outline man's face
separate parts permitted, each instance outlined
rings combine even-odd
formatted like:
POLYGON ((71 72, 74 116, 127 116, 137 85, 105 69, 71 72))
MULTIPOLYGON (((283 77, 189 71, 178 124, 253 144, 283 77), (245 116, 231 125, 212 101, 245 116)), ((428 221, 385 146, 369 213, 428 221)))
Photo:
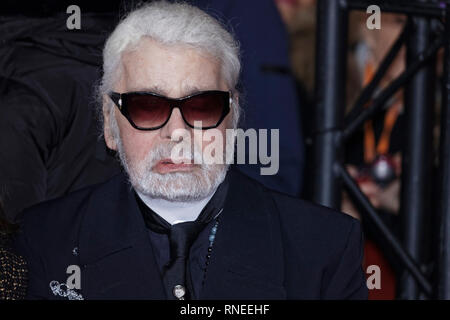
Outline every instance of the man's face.
MULTIPOLYGON (((185 163, 175 164, 168 160, 171 151, 176 142, 171 140, 172 135, 176 129, 183 129, 190 133, 192 141, 204 149, 211 141, 200 141, 202 135, 194 134, 194 131, 203 131, 192 129, 186 125, 178 108, 174 108, 167 124, 159 130, 143 131, 133 128, 125 117, 116 108, 115 115, 121 137, 114 137, 107 112, 105 115, 105 137, 108 147, 118 151, 133 184, 138 190, 151 196, 166 198, 170 200, 190 200, 204 196, 206 189, 214 187, 215 182, 226 170, 225 165, 205 165, 188 163, 190 159, 186 159, 185 163), (189 195, 185 184, 190 184, 204 190, 193 191, 196 195, 189 195), (160 184, 157 191, 155 184, 160 184)), ((182 98, 198 91, 213 90, 229 91, 229 89, 222 78, 220 63, 208 55, 201 54, 198 50, 181 46, 167 46, 160 44, 149 38, 143 38, 135 50, 127 52, 122 56, 123 70, 121 77, 114 87, 114 91, 121 93, 135 91, 151 91, 172 98, 182 98)), ((217 129, 221 131, 225 139, 225 129, 231 125, 231 111, 217 129)))

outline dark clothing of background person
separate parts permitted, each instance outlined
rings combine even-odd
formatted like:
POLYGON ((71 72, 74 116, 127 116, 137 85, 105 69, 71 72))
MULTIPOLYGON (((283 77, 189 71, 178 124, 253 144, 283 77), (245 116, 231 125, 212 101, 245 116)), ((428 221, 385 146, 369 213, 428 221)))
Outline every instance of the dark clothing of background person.
POLYGON ((109 16, 99 15, 95 16, 83 15, 83 28, 79 31, 70 31, 66 29, 67 15, 58 18, 2 18, 0 25, 0 124, 0 187, 8 217, 11 221, 23 209, 39 202, 60 196, 88 185, 104 181, 119 171, 119 166, 113 157, 107 154, 104 139, 98 139, 98 125, 95 120, 94 97, 94 84, 99 78, 103 43, 113 19, 109 16))
MULTIPOLYGON (((359 221, 342 213, 273 191, 236 170, 230 169, 227 174, 229 185, 214 242, 203 288, 198 293, 198 299, 367 299, 368 291, 362 265, 362 235, 359 221)), ((77 191, 67 196, 36 205, 23 213, 21 229, 16 236, 15 247, 28 263, 29 275, 28 299, 67 299, 56 291, 52 292, 49 283, 65 283, 68 276, 66 272, 68 265, 80 266, 80 289, 73 289, 78 297, 85 299, 167 299, 153 246, 158 244, 151 241, 134 192, 123 173, 106 182, 77 191)), ((207 237, 200 235, 191 248, 200 247, 199 241, 208 241, 207 237)), ((203 246, 203 252, 197 254, 206 255, 207 246, 203 246)))
POLYGON ((23 258, 15 253, 11 247, 11 238, 15 231, 17 226, 8 223, 4 214, 2 203, 0 200, 0 300, 23 300, 26 294, 27 282, 27 267, 23 258))
POLYGON ((15 254, 10 247, 9 240, 8 238, 0 233, 0 300, 20 300, 25 298, 27 285, 27 267, 23 258, 15 254))

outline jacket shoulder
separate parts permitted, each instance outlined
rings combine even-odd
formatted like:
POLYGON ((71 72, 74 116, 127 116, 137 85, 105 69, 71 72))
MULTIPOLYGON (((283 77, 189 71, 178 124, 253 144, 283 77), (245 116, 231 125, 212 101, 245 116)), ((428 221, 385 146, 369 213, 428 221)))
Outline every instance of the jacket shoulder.
POLYGON ((340 226, 349 226, 355 223, 359 223, 359 221, 348 215, 331 208, 327 207, 273 190, 265 186, 261 183, 239 172, 234 174, 238 176, 241 184, 245 185, 245 189, 250 190, 257 198, 271 199, 283 221, 296 224, 295 221, 302 224, 308 223, 319 224, 324 228, 328 226, 334 229, 336 228, 336 222, 340 226))
POLYGON ((365 275, 362 268, 363 248, 363 236, 360 222, 353 217, 335 210, 271 190, 254 181, 250 181, 252 189, 262 191, 255 196, 271 208, 271 215, 277 217, 280 225, 279 229, 286 268, 286 276, 289 280, 287 286, 288 296, 296 299, 310 297, 325 299, 367 299, 367 287, 365 283, 365 275), (310 291, 307 296, 298 286, 299 282, 310 291))
POLYGON ((243 174, 239 173, 241 182, 247 190, 252 190, 251 193, 255 198, 255 202, 264 202, 266 206, 272 207, 272 214, 276 214, 280 225, 280 230, 286 246, 298 248, 296 249, 310 251, 317 249, 316 254, 318 258, 321 254, 329 256, 323 258, 329 259, 330 254, 341 252, 347 245, 352 233, 356 235, 362 234, 360 222, 356 219, 342 212, 276 191, 268 188, 259 182, 243 174))
POLYGON ((361 233, 361 226, 359 221, 351 216, 331 208, 327 207, 287 195, 274 191, 269 191, 279 214, 282 231, 288 240, 294 241, 298 242, 299 237, 306 239, 316 248, 327 248, 327 251, 337 252, 346 246, 350 235, 353 232, 361 233))
POLYGON ((71 193, 67 195, 43 202, 26 209, 20 214, 17 221, 20 226, 19 234, 24 233, 31 238, 37 238, 44 243, 49 243, 56 242, 52 239, 66 239, 76 237, 84 217, 84 212, 86 212, 92 197, 98 198, 99 202, 103 200, 102 197, 105 196, 105 202, 108 193, 117 183, 120 178, 118 174, 105 182, 86 187, 71 193))

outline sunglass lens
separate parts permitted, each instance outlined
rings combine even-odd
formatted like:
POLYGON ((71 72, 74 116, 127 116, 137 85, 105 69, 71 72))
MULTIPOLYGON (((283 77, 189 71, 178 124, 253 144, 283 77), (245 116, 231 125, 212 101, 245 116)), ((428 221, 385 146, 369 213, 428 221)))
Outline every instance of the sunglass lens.
POLYGON ((213 127, 217 125, 220 120, 228 102, 228 94, 225 92, 207 92, 191 97, 184 102, 182 111, 186 121, 189 125, 197 127, 196 122, 201 121, 201 127, 213 127))
POLYGON ((127 107, 129 115, 134 124, 139 127, 148 129, 158 127, 164 124, 164 122, 168 119, 170 112, 170 107, 165 99, 157 96, 147 95, 131 95, 127 97, 127 107))

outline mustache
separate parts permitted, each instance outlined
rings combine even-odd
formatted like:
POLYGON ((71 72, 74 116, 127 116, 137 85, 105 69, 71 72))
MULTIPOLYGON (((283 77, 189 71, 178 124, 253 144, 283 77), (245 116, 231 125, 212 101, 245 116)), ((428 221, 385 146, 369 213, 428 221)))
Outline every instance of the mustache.
POLYGON ((178 148, 184 151, 182 157, 183 161, 184 160, 190 161, 194 163, 201 163, 202 159, 202 154, 197 147, 191 144, 184 142, 178 142, 170 141, 170 142, 158 144, 158 145, 150 150, 145 158, 144 162, 148 168, 152 168, 160 161, 164 159, 170 159, 175 162, 181 160, 181 155, 177 154, 173 155, 174 148, 178 148), (173 159, 172 155, 175 157, 173 159))

